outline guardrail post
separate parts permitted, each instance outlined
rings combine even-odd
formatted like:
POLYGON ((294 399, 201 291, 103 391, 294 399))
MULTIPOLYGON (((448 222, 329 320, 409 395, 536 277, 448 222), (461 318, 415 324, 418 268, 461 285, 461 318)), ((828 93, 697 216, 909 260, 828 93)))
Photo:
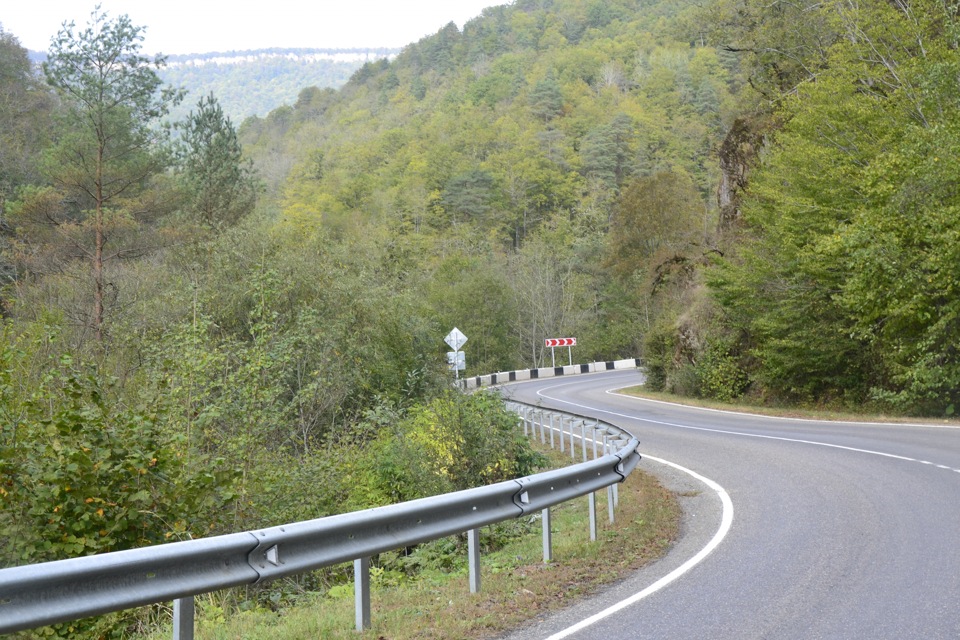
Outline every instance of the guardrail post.
POLYGON ((547 564, 552 561, 552 533, 550 507, 542 510, 543 545, 543 553, 544 563, 547 564))
MULTIPOLYGON (((565 443, 564 439, 565 435, 563 415, 560 415, 559 426, 559 434, 560 452, 563 453, 565 449, 565 443)), ((554 418, 555 414, 551 412, 551 432, 554 427, 554 418)))
MULTIPOLYGON (((588 497, 590 510, 589 518, 590 522, 590 541, 597 541, 597 524, 596 501, 596 492, 591 492, 588 497)), ((594 425, 592 434, 593 456, 594 461, 598 458, 598 439, 599 421, 594 425)))
POLYGON ((356 559, 354 563, 355 585, 355 618, 357 631, 362 631, 371 627, 370 586, 370 557, 356 559))
POLYGON ((468 555, 469 575, 470 593, 479 593, 481 588, 480 570, 479 529, 472 529, 467 532, 468 544, 468 555))
POLYGON ((529 433, 528 430, 530 426, 528 420, 528 416, 529 410, 525 407, 521 407, 521 414, 523 422, 524 428, 524 435, 528 437, 529 433))
POLYGON ((543 414, 542 410, 538 410, 539 415, 539 419, 540 435, 541 444, 546 444, 546 440, 545 429, 543 421, 543 414))
MULTIPOLYGON (((609 485, 607 489, 608 515, 610 524, 615 523, 615 517, 614 508, 615 504, 614 493, 614 485, 609 485)), ((609 451, 608 434, 605 433, 603 437, 603 449, 605 456, 609 451)))
POLYGON ((595 492, 588 493, 589 524, 590 541, 597 541, 597 528, 596 505, 596 496, 595 492))
MULTIPOLYGON (((570 422, 570 454, 571 460, 575 460, 575 451, 574 428, 574 423, 572 419, 570 422)), ((583 422, 580 423, 583 424, 583 422)))
MULTIPOLYGON (((620 507, 620 482, 616 482, 609 486, 613 487, 613 507, 620 507)), ((621 444, 622 440, 617 440, 610 443, 610 453, 614 453, 621 444)))
MULTIPOLYGON (((586 430, 587 428, 586 421, 581 421, 581 432, 582 454, 583 462, 587 462, 588 459, 587 454, 587 447, 586 430)), ((571 435, 572 433, 572 425, 571 427, 571 435)))
POLYGON ((174 600, 173 605, 173 640, 193 640, 194 635, 195 602, 193 596, 189 596, 184 598, 174 600))
MULTIPOLYGON (((554 414, 551 410, 550 414, 550 425, 549 429, 550 433, 550 442, 551 450, 555 448, 554 420, 554 414)), ((562 446, 563 442, 561 437, 561 452, 562 450, 562 446)))

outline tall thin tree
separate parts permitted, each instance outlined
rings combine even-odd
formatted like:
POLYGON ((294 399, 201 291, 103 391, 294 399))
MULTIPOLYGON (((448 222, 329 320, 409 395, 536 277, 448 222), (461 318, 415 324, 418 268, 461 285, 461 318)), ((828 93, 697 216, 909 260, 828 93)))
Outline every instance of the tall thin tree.
POLYGON ((79 216, 92 226, 93 246, 83 250, 91 261, 94 290, 90 325, 98 341, 102 341, 104 328, 104 263, 112 257, 108 252, 108 224, 112 215, 122 213, 110 210, 116 201, 135 194, 150 176, 164 166, 156 148, 164 130, 153 125, 183 97, 179 91, 163 88, 156 70, 165 64, 164 56, 146 57, 140 53, 144 28, 133 25, 125 14, 112 21, 98 4, 84 30, 77 30, 74 23, 66 23, 52 40, 47 62, 43 66, 48 83, 57 90, 67 107, 64 127, 44 166, 54 183, 74 195, 81 209, 79 216))

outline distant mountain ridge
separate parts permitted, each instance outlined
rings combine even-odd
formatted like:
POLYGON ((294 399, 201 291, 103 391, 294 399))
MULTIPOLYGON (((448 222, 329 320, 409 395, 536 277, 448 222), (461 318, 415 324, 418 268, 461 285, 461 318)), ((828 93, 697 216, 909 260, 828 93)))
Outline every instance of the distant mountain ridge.
MULTIPOLYGON (((201 97, 213 93, 219 101, 225 113, 237 124, 251 116, 264 116, 280 106, 294 104, 300 92, 307 87, 339 88, 365 63, 383 59, 394 59, 401 50, 397 48, 358 48, 344 49, 322 48, 270 48, 264 49, 168 55, 166 67, 159 72, 165 83, 188 90, 187 98, 171 116, 171 120, 180 120, 195 106, 201 97)), ((29 51, 29 57, 37 65, 46 59, 46 52, 29 51)))
POLYGON ((363 63, 384 58, 393 58, 399 53, 399 49, 379 48, 324 49, 320 48, 271 48, 267 49, 219 52, 167 55, 167 67, 172 68, 187 65, 228 64, 239 64, 269 60, 275 58, 305 62, 319 62, 324 61, 350 63, 363 63))
POLYGON ((250 116, 264 116, 280 106, 294 104, 301 91, 307 87, 340 88, 365 63, 382 59, 391 59, 399 53, 399 49, 379 48, 337 49, 304 48, 272 48, 266 49, 167 56, 167 65, 160 74, 165 83, 188 90, 187 98, 177 111, 170 115, 175 119, 181 119, 196 105, 200 97, 213 93, 220 102, 225 113, 238 124, 250 116))

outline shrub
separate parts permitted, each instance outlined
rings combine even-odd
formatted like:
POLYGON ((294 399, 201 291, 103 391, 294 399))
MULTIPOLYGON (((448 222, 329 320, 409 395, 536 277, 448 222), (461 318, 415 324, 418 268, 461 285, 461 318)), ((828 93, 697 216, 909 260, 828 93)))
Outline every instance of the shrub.
POLYGON ((732 354, 731 349, 725 342, 719 341, 711 344, 701 353, 695 366, 700 394, 725 402, 729 402, 743 395, 749 384, 749 378, 740 366, 736 357, 732 354))

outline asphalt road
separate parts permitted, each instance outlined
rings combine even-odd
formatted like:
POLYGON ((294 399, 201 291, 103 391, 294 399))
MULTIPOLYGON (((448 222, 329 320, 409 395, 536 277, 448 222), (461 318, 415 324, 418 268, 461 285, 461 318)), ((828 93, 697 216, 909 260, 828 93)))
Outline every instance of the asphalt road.
POLYGON ((536 620, 506 638, 510 640, 577 638, 737 639, 935 639, 960 638, 960 428, 825 422, 770 418, 684 407, 616 395, 612 390, 641 383, 639 372, 620 372, 540 380, 503 387, 506 397, 600 418, 634 433, 640 440, 641 466, 680 494, 684 513, 682 536, 667 557, 617 585, 558 614, 536 620), (618 602, 619 610, 602 614, 618 602))

